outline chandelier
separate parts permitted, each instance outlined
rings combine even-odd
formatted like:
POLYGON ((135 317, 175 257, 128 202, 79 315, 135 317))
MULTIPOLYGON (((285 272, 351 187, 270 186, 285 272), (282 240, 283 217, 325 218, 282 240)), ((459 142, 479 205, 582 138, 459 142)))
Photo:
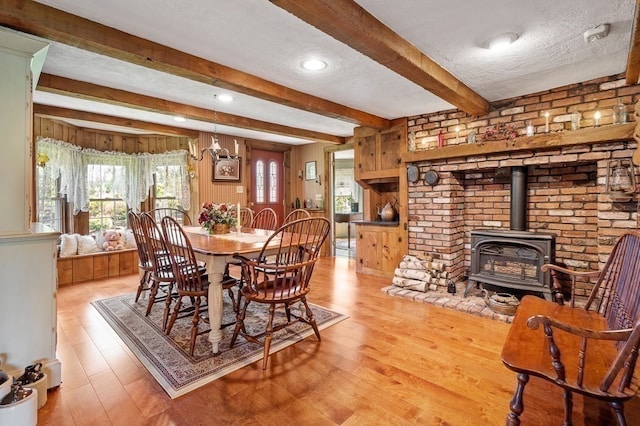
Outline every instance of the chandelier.
MULTIPOLYGON (((237 160, 239 153, 239 146, 237 140, 234 139, 234 155, 230 155, 230 151, 226 148, 221 147, 218 142, 217 129, 217 112, 214 108, 214 118, 213 122, 214 126, 214 134, 211 138, 211 144, 209 147, 201 149, 198 156, 198 150, 197 143, 190 140, 188 141, 189 145, 189 155, 193 160, 200 161, 204 158, 204 153, 208 152, 214 163, 222 159, 220 158, 237 160)), ((217 95, 214 96, 217 100, 217 95)))

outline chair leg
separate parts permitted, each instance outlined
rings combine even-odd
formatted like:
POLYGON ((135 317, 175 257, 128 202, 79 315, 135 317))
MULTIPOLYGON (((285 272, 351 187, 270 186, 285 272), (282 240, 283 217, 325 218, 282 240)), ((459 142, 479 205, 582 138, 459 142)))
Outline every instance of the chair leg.
POLYGON ((169 335, 176 320, 180 309, 182 304, 182 296, 180 296, 177 300, 175 305, 174 310, 170 317, 165 333, 167 335, 169 335))
POLYGON ((624 411, 624 404, 618 401, 614 401, 609 403, 616 418, 618 426, 625 426, 627 425, 625 416, 624 411))
POLYGON ((137 303, 142 292, 145 288, 148 283, 150 276, 150 271, 144 270, 143 274, 140 280, 140 283, 137 289, 135 300, 137 303))
POLYGON ((520 421, 519 417, 522 413, 524 411, 523 396, 524 389, 529 380, 529 375, 524 373, 519 373, 517 376, 518 382, 516 390, 512 399, 510 403, 510 412, 506 419, 506 426, 516 426, 520 425, 520 421))
POLYGON ((230 347, 231 349, 234 345, 240 331, 240 330, 244 330, 244 321, 246 313, 247 308, 249 304, 249 300, 246 300, 242 309, 237 313, 237 319, 232 337, 230 343, 230 347))
POLYGON ((269 308, 269 314, 264 343, 263 362, 263 370, 266 370, 268 360, 269 356, 269 352, 272 338, 273 326, 273 322, 275 311, 275 305, 270 303, 269 308))
POLYGON ((319 341, 321 341, 321 339, 318 327, 314 316, 312 311, 309 307, 307 302, 306 297, 302 297, 301 300, 305 308, 306 317, 307 317, 306 321, 311 325, 318 340, 319 341))
POLYGON ((149 315, 158 293, 159 286, 159 282, 154 281, 151 285, 149 298, 146 312, 145 316, 149 315))
POLYGON ((167 297, 165 300, 165 306, 163 314, 162 325, 162 329, 164 332, 167 328, 167 324, 169 316, 171 303, 172 301, 173 287, 173 283, 169 283, 168 286, 168 292, 167 297))
POLYGON ((563 426, 572 426, 572 413, 573 405, 572 396, 572 392, 564 389, 564 396, 563 394, 564 402, 564 421, 563 426))

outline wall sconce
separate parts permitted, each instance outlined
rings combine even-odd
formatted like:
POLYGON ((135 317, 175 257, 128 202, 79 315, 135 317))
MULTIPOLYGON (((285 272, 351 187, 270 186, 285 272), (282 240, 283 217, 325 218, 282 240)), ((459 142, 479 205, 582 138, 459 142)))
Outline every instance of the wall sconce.
POLYGON ((321 175, 318 174, 316 177, 316 183, 320 185, 321 186, 322 184, 321 175))
POLYGON ((45 153, 39 152, 36 157, 36 165, 40 167, 44 168, 49 160, 50 160, 48 156, 45 153))
POLYGON ((637 190, 635 178, 635 170, 631 159, 623 159, 619 160, 610 160, 607 164, 606 189, 613 201, 618 202, 623 202, 630 201, 637 190))
POLYGON ((298 170, 297 175, 297 176, 301 181, 303 178, 303 170, 298 170))

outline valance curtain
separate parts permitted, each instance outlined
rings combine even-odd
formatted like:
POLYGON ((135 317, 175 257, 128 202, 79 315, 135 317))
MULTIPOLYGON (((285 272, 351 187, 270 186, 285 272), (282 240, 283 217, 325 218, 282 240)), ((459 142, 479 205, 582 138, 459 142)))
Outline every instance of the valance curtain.
POLYGON ((187 152, 183 150, 157 154, 142 153, 136 154, 127 154, 119 152, 104 152, 92 149, 84 149, 68 143, 50 138, 39 138, 37 142, 37 152, 46 154, 49 158, 43 171, 50 174, 51 179, 60 178, 60 193, 66 196, 68 201, 74 202, 74 215, 82 211, 87 212, 89 208, 89 194, 87 182, 88 165, 123 166, 114 168, 115 175, 113 192, 121 195, 122 200, 134 211, 138 211, 142 202, 146 200, 154 181, 153 176, 157 166, 180 166, 181 205, 186 210, 190 210, 190 198, 189 183, 187 177, 187 152))

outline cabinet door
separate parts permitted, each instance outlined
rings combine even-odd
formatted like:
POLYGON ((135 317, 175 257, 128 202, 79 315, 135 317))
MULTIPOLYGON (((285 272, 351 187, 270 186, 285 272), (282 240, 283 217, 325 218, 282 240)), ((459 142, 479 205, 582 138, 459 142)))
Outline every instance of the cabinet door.
POLYGON ((381 246, 378 231, 358 229, 357 233, 356 254, 357 264, 356 268, 358 272, 371 274, 381 269, 381 246))
POLYGON ((381 269, 383 273, 393 274, 404 254, 404 249, 402 241, 402 233, 395 229, 382 233, 381 234, 381 269))
POLYGON ((395 129, 390 131, 381 133, 380 159, 379 157, 380 165, 380 170, 396 169, 401 165, 400 152, 402 137, 400 130, 395 129))
POLYGON ((376 171, 376 135, 371 135, 359 139, 357 143, 358 157, 358 164, 357 166, 359 171, 363 172, 376 171))

